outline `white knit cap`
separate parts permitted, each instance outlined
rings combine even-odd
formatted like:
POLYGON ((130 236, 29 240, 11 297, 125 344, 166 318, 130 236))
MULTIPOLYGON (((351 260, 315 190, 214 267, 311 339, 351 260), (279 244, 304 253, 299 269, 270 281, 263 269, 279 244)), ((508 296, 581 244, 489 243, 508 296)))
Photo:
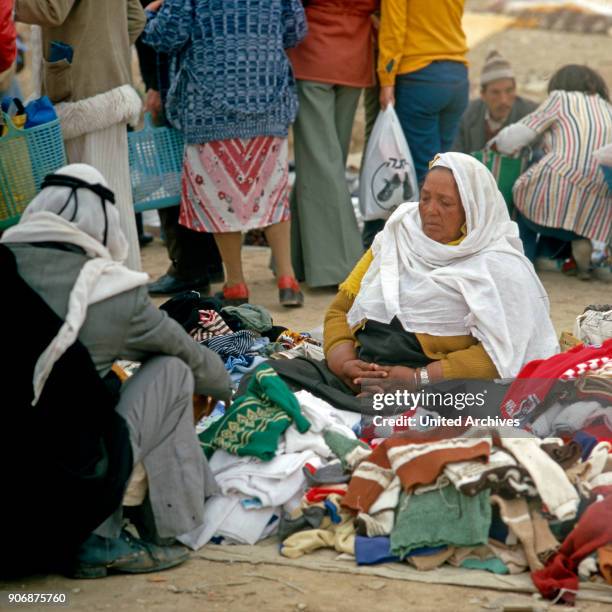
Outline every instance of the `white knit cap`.
POLYGON ((514 79, 515 77, 510 63, 502 57, 498 51, 494 50, 488 54, 482 69, 480 83, 482 87, 494 81, 502 79, 514 79))

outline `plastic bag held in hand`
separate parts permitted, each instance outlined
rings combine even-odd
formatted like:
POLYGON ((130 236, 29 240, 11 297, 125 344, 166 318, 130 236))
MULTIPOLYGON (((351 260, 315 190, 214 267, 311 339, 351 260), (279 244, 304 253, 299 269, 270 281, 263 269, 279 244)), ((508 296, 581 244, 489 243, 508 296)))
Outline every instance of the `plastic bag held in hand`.
POLYGON ((388 218, 395 208, 401 203, 418 200, 418 185, 413 160, 404 134, 393 106, 389 104, 386 109, 380 111, 373 128, 366 151, 360 179, 359 206, 365 221, 388 218))

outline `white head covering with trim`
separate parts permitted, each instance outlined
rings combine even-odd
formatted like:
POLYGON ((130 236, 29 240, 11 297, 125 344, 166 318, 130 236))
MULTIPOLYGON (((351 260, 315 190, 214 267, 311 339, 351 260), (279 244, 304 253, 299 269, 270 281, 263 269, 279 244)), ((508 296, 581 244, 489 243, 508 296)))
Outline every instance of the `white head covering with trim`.
MULTIPOLYGON (((90 259, 83 266, 69 297, 66 319, 58 333, 36 362, 33 379, 34 395, 33 406, 37 403, 46 381, 55 363, 75 341, 86 317, 88 306, 147 283, 149 275, 128 269, 122 263, 127 255, 128 245, 119 223, 119 214, 114 205, 87 188, 81 187, 75 190, 74 196, 70 187, 50 186, 43 189, 26 208, 18 224, 5 232, 1 239, 2 243, 21 243, 54 242, 71 244, 82 248, 90 259), (106 244, 103 243, 106 226, 106 244)), ((85 164, 72 164, 59 169, 55 174, 75 177, 93 185, 98 184, 108 187, 104 177, 94 168, 85 164)))
POLYGON ((423 233, 418 202, 404 203, 391 216, 373 243, 373 260, 362 281, 360 290, 348 315, 348 323, 353 326, 367 319, 388 323, 396 316, 406 331, 442 336, 472 335, 481 342, 503 378, 516 376, 524 364, 534 359, 546 358, 559 351, 556 336, 549 314, 548 297, 530 262, 524 255, 517 225, 510 219, 505 202, 490 171, 474 157, 460 153, 443 153, 435 159, 432 166, 450 169, 457 184, 466 217, 466 237, 456 246, 437 243, 423 233))

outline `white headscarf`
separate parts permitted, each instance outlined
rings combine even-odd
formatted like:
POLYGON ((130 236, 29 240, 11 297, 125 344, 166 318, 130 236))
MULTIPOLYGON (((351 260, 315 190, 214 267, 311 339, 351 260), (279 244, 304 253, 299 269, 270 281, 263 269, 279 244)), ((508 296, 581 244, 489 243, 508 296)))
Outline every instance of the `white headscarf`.
POLYGON ((481 342, 503 378, 516 376, 523 365, 530 360, 548 357, 558 352, 558 345, 550 317, 548 297, 531 264, 524 255, 517 225, 510 220, 505 202, 490 171, 473 157, 459 153, 446 153, 438 156, 432 165, 451 169, 465 212, 467 234, 460 244, 453 246, 435 242, 423 233, 417 202, 405 203, 395 211, 375 240, 372 249, 374 258, 362 281, 360 290, 347 317, 351 327, 367 318, 388 324, 396 316, 406 331, 442 336, 472 335, 481 342))
MULTIPOLYGON (((119 214, 114 205, 87 188, 77 188, 73 196, 71 187, 50 186, 43 189, 26 208, 18 224, 5 232, 1 239, 2 243, 25 243, 50 242, 67 243, 81 247, 90 259, 84 264, 70 294, 65 321, 55 338, 40 356, 36 364, 33 377, 34 397, 32 405, 36 404, 54 364, 75 341, 86 317, 88 306, 147 283, 148 275, 130 270, 122 264, 127 255, 128 245, 119 223, 119 214), (106 244, 102 243, 106 232, 106 244)), ((108 187, 104 177, 94 168, 85 164, 72 164, 58 170, 55 174, 75 177, 93 185, 98 184, 108 187)))

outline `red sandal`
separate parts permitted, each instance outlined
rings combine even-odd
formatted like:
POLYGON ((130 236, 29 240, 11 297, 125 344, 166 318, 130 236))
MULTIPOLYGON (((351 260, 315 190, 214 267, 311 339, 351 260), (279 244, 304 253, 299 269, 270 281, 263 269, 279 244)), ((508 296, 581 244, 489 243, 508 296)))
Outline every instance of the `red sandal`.
POLYGON ((278 278, 279 301, 282 306, 289 307, 299 307, 303 306, 304 300, 303 292, 302 294, 299 284, 295 278, 290 276, 282 276, 278 278))
POLYGON ((249 293, 247 285, 244 283, 240 283, 230 286, 224 285, 222 291, 215 294, 215 297, 223 301, 225 306, 238 306, 249 302, 249 293))

